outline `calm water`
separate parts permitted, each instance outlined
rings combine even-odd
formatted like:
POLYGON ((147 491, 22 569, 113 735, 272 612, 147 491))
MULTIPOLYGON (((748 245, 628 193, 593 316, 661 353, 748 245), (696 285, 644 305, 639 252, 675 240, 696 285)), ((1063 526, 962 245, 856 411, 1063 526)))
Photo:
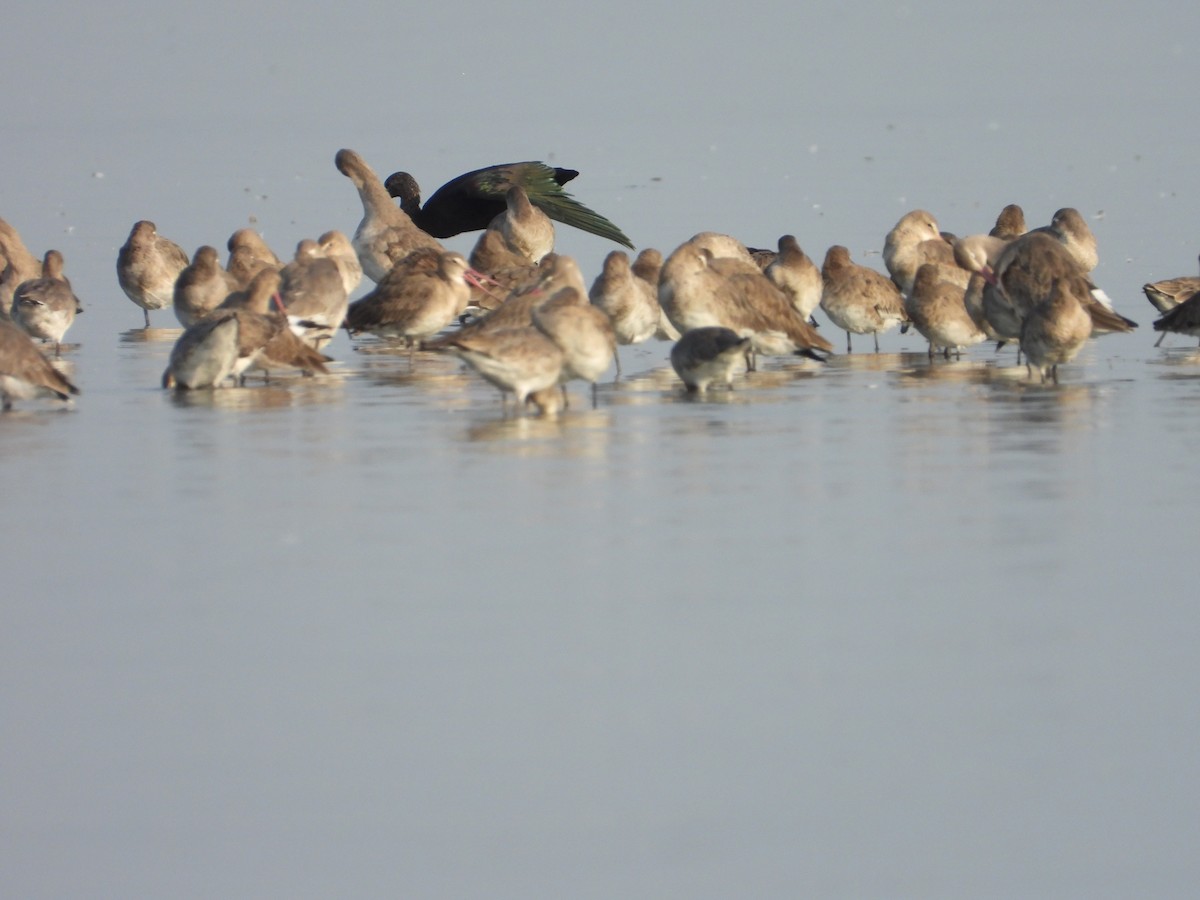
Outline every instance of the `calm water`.
MULTIPOLYGON (((462 3, 400 22, 392 6, 294 13, 290 43, 261 44, 277 13, 222 4, 200 12, 121 8, 12 12, 27 39, 4 56, 11 131, 0 209, 36 253, 57 245, 84 306, 65 354, 84 393, 71 411, 30 404, 0 418, 4 588, 0 609, 0 865, 7 895, 26 897, 1187 897, 1200 879, 1198 611, 1191 595, 1200 416, 1200 351, 1181 336, 1156 349, 1142 282, 1195 271, 1199 193, 1188 128, 1200 11, 1165 8, 1128 22, 1117 10, 1068 4, 1032 31, 1005 9, 975 14, 961 26, 992 41, 946 39, 952 4, 875 4, 851 22, 833 6, 805 12, 766 3, 738 21, 679 23, 669 7, 597 6, 570 23, 545 4, 542 53, 522 53, 513 23, 461 30, 478 10, 462 3), (702 403, 684 398, 661 345, 621 349, 625 377, 552 420, 503 417, 495 390, 456 363, 335 339, 336 375, 179 397, 157 388, 176 330, 168 312, 148 332, 115 283, 115 255, 134 221, 146 217, 190 250, 252 223, 284 254, 302 237, 355 226, 362 211, 331 160, 339 146, 355 147, 382 172, 408 167, 427 187, 489 162, 542 157, 583 171, 574 192, 644 244, 668 249, 700 229, 728 230, 761 247, 790 231, 814 257, 836 242, 877 268, 884 235, 905 211, 921 205, 956 233, 985 232, 1004 203, 1021 202, 1033 226, 1068 204, 1086 213, 1100 241, 1099 282, 1141 330, 1092 342, 1055 388, 1029 383, 1010 350, 929 363, 918 336, 886 335, 881 354, 836 355, 826 366, 778 361, 702 403), (53 39, 63 67, 42 75, 34 51, 53 39)), ((560 230, 560 244, 594 278, 608 245, 560 230)))

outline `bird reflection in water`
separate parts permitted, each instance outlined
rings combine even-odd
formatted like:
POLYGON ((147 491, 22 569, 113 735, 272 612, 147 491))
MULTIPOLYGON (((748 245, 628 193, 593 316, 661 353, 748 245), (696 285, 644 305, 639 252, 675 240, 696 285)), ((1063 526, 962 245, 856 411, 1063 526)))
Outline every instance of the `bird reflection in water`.
POLYGON ((174 343, 182 333, 182 328, 143 327, 143 328, 130 329, 120 333, 119 338, 120 343, 131 344, 169 342, 174 343))
POLYGON ((290 375, 282 377, 276 375, 268 382, 252 377, 245 386, 234 386, 231 382, 228 386, 209 389, 168 391, 163 394, 178 408, 206 408, 226 410, 259 410, 337 404, 345 401, 346 373, 336 370, 329 374, 318 376, 290 375))
POLYGON ((612 439, 613 418, 610 412, 603 409, 577 409, 573 407, 556 415, 512 415, 473 421, 466 430, 465 437, 470 442, 502 445, 522 457, 550 456, 557 457, 603 457, 612 439))

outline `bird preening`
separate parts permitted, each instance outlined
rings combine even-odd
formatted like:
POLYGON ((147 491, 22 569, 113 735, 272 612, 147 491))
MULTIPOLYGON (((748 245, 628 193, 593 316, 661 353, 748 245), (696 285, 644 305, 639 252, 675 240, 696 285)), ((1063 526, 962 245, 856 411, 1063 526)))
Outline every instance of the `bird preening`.
POLYGON ((573 198, 562 186, 580 175, 577 170, 553 167, 536 160, 483 167, 456 177, 439 188, 422 205, 420 188, 413 175, 400 171, 388 176, 384 183, 390 196, 399 199, 401 208, 421 230, 439 239, 452 237, 461 233, 487 229, 494 219, 506 211, 505 197, 511 187, 521 187, 528 196, 529 201, 553 220, 616 242, 633 250, 633 243, 615 224, 573 198))

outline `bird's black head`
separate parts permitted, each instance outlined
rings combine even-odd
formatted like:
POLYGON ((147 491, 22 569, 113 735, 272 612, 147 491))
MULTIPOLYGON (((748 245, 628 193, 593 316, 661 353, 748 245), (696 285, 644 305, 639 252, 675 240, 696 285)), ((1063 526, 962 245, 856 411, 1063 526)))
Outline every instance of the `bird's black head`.
POLYGON ((389 195, 400 200, 402 209, 411 214, 411 210, 419 209, 421 204, 420 190, 415 178, 406 172, 395 172, 387 177, 384 183, 389 195))

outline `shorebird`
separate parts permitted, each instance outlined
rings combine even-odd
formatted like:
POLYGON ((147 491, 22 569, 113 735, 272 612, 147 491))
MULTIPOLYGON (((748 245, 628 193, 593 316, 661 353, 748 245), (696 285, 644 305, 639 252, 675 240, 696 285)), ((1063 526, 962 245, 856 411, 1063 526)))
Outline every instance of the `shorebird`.
POLYGON ((1098 252, 1096 238, 1082 215, 1075 208, 1061 208, 1054 213, 1050 225, 1034 231, 1050 234, 1058 238, 1086 275, 1098 266, 1098 252))
POLYGON ((1007 304, 1018 321, 1023 322, 1033 308, 1049 298, 1052 287, 1057 280, 1076 274, 1083 275, 1090 287, 1087 297, 1080 298, 1080 302, 1093 321, 1093 334, 1133 331, 1138 324, 1114 312, 1106 297, 1088 278, 1077 257, 1060 238, 1040 230, 1035 230, 1010 243, 999 256, 995 268, 998 289, 985 292, 984 298, 989 320, 995 325, 998 320, 992 309, 1007 304))
POLYGON ((343 232, 332 230, 321 235, 318 240, 321 249, 326 257, 335 263, 341 276, 346 296, 350 297, 361 283, 363 276, 362 266, 350 240, 343 232))
POLYGON ((997 350, 1006 343, 1019 337, 1021 321, 1002 292, 993 295, 996 285, 995 265, 1010 241, 993 235, 972 235, 954 241, 953 250, 957 265, 971 274, 964 297, 964 305, 974 324, 985 333, 988 339, 997 342, 997 350), (994 324, 991 316, 997 317, 994 324))
POLYGON ((924 263, 955 264, 953 251, 949 243, 942 237, 937 221, 931 213, 918 209, 905 214, 886 236, 883 254, 884 263, 894 282, 906 296, 910 291, 917 271, 924 263))
POLYGON ((596 383, 617 357, 617 341, 610 319, 603 311, 587 302, 585 295, 572 286, 561 289, 544 302, 534 307, 531 313, 533 325, 553 341, 562 351, 564 360, 560 377, 562 383, 578 378, 591 384, 594 404, 596 399, 596 383))
POLYGON ((231 312, 213 315, 188 327, 175 343, 162 378, 163 389, 193 390, 218 387, 234 374, 239 361, 240 321, 238 316, 231 312))
MULTIPOLYGON (((499 306, 510 293, 530 285, 540 277, 540 264, 531 264, 526 257, 511 250, 500 232, 489 229, 482 232, 469 258, 471 267, 486 276, 486 282, 478 286, 473 285, 468 312, 476 314, 494 309, 499 306)), ((542 257, 543 263, 552 260, 553 254, 542 257)))
POLYGON ((191 264, 181 271, 175 283, 173 293, 173 306, 176 317, 184 328, 190 327, 213 312, 232 293, 242 288, 237 279, 221 266, 217 249, 209 245, 203 245, 196 250, 191 264))
MULTIPOLYGON (((1161 313, 1165 314, 1200 292, 1200 276, 1180 276, 1145 284, 1142 288, 1143 292, 1152 305, 1161 313)), ((1156 348, 1161 344, 1168 331, 1164 330, 1155 344, 1156 348)))
POLYGON ((969 314, 965 304, 966 283, 971 275, 959 267, 936 263, 925 263, 918 269, 905 305, 913 326, 929 341, 929 356, 932 360, 936 349, 943 349, 945 358, 949 358, 950 352, 982 342, 987 336, 969 314))
POLYGON ((67 330, 73 322, 76 314, 82 308, 68 281, 63 275, 63 257, 57 250, 49 250, 45 256, 40 277, 26 281, 17 286, 14 293, 11 310, 12 321, 33 338, 54 342, 56 358, 60 355, 61 340, 67 330))
POLYGON ((1196 294, 1200 289, 1200 276, 1179 276, 1143 285, 1142 289, 1147 298, 1160 313, 1165 313, 1196 294))
POLYGON ((150 328, 149 311, 162 309, 173 302, 174 284, 181 271, 189 265, 189 258, 180 246, 158 234, 154 222, 142 219, 134 225, 127 240, 119 252, 116 266, 119 284, 128 297, 144 311, 145 327, 150 328))
POLYGON ((631 263, 631 269, 634 275, 642 279, 657 290, 660 275, 663 264, 662 252, 654 248, 644 248, 631 263))
POLYGON ((524 326, 450 335, 439 349, 456 354, 478 372, 482 377, 501 391, 502 399, 510 392, 515 396, 519 410, 532 394, 553 389, 556 394, 564 361, 563 352, 554 341, 532 326, 524 326))
POLYGON ((1158 344, 1167 333, 1174 333, 1200 337, 1200 291, 1187 298, 1174 307, 1169 309, 1157 320, 1153 324, 1154 330, 1162 332, 1158 344))
POLYGON ((527 256, 511 248, 500 231, 489 228, 481 233, 474 246, 469 257, 469 261, 472 267, 489 275, 493 275, 499 271, 521 267, 530 268, 536 264, 531 263, 527 256))
POLYGON ((747 264, 760 272, 762 267, 759 266, 746 246, 740 241, 730 235, 719 232, 705 231, 693 235, 687 242, 695 247, 708 251, 713 258, 738 260, 747 264))
POLYGON ((982 274, 986 280, 995 281, 994 271, 996 263, 1010 241, 990 235, 972 235, 955 240, 952 246, 953 257, 956 265, 970 272, 982 274))
POLYGON ((659 334, 662 312, 657 299, 657 292, 650 284, 633 274, 628 256, 624 251, 614 250, 605 257, 602 271, 595 279, 588 293, 590 302, 609 316, 618 342, 624 345, 641 343, 659 334))
MULTIPOLYGON (((534 309, 564 288, 570 287, 582 294, 586 293, 582 275, 574 259, 566 255, 548 254, 537 267, 536 276, 521 284, 506 296, 500 304, 460 329, 459 334, 464 335, 517 327, 531 327, 533 323, 532 314, 534 309)), ((444 349, 443 345, 449 340, 449 336, 442 336, 429 341, 422 341, 422 348, 431 350, 444 349)))
POLYGON ((8 318, 13 293, 18 285, 25 281, 40 277, 43 263, 29 252, 16 229, 0 217, 0 277, 0 318, 8 318))
POLYGON ((0 401, 4 410, 11 410, 14 400, 32 399, 42 396, 52 396, 65 401, 73 394, 78 394, 79 390, 60 372, 49 361, 26 334, 10 322, 0 320, 0 401))
POLYGON ((811 320, 812 313, 820 303, 823 287, 821 271, 802 249, 794 235, 782 235, 778 241, 778 252, 763 271, 768 279, 787 296, 793 307, 807 320, 811 320))
POLYGON ((1007 241, 1012 240, 1026 233, 1027 229, 1023 209, 1018 204, 1008 204, 999 214, 993 227, 989 232, 989 236, 995 237, 1007 241))
POLYGON ((878 352, 878 334, 899 325, 902 332, 908 328, 908 318, 899 289, 894 282, 873 269, 852 263, 847 247, 836 245, 828 249, 822 269, 824 287, 820 306, 836 326, 847 332, 847 352, 852 352, 851 333, 872 334, 876 352, 878 352))
POLYGON ((207 321, 233 315, 238 319, 238 354, 232 373, 242 381, 246 372, 252 368, 261 370, 268 379, 271 371, 298 369, 308 376, 316 372, 327 374, 326 357, 307 344, 298 336, 283 307, 279 295, 282 274, 273 268, 264 268, 254 279, 246 290, 232 294, 207 321))
POLYGON ((704 394, 712 382, 723 384, 732 389, 733 374, 744 365, 751 343, 750 338, 740 336, 730 329, 718 326, 712 326, 693 329, 685 333, 673 347, 670 354, 671 367, 685 384, 689 392, 704 394))
POLYGON ((400 199, 401 207, 417 226, 436 238, 447 238, 465 232, 486 229, 496 216, 504 212, 506 191, 515 185, 523 188, 532 203, 552 219, 614 241, 632 249, 633 245, 617 226, 580 203, 561 188, 580 173, 575 170, 551 167, 541 162, 528 161, 490 166, 460 175, 437 190, 422 206, 419 185, 408 172, 397 172, 387 177, 386 186, 391 196, 400 199))
MULTIPOLYGON (((1179 276, 1173 278, 1145 284, 1142 289, 1146 297, 1160 313, 1165 314, 1200 292, 1200 276, 1179 276)), ((1155 347, 1160 346, 1168 331, 1159 329, 1156 321, 1155 328, 1163 332, 1155 343, 1155 347)))
POLYGON ((394 203, 378 177, 358 153, 348 149, 342 149, 336 154, 335 163, 338 170, 348 177, 357 189, 365 213, 355 232, 352 242, 366 276, 378 284, 394 265, 417 249, 430 248, 440 252, 444 249, 434 237, 417 227, 407 213, 394 203))
POLYGON ((546 214, 532 204, 526 191, 520 185, 513 185, 505 194, 507 209, 495 217, 489 227, 502 235, 507 246, 529 264, 535 264, 553 250, 555 237, 553 224, 546 214))
POLYGON ((293 261, 284 266, 280 273, 280 296, 294 329, 299 328, 301 337, 315 349, 320 349, 331 340, 347 315, 348 303, 343 275, 335 261, 325 256, 320 245, 316 241, 305 239, 298 244, 293 261))
POLYGON ((255 276, 264 268, 280 269, 283 263, 257 231, 249 228, 242 228, 234 232, 226 242, 229 255, 226 269, 237 281, 240 289, 246 289, 255 276))
MULTIPOLYGON (((644 281, 651 287, 657 300, 659 281, 663 263, 663 258, 661 252, 654 248, 644 248, 631 263, 631 270, 635 276, 644 281)), ((675 341, 679 339, 680 333, 670 321, 665 311, 661 311, 657 335, 658 339, 675 341)))
POLYGON ((1020 340, 1030 371, 1037 369, 1044 384, 1048 377, 1057 384, 1058 378, 1057 365, 1072 361, 1093 331, 1092 318, 1083 306, 1091 299, 1091 289, 1087 279, 1081 272, 1054 279, 1047 299, 1037 304, 1026 317, 1020 340))
POLYGON ((664 262, 659 285, 659 302, 673 325, 682 333, 699 327, 720 326, 729 328, 741 336, 750 337, 753 351, 766 355, 803 355, 824 361, 816 351, 830 352, 832 347, 793 307, 784 294, 770 282, 748 255, 714 258, 708 247, 715 243, 707 235, 699 244, 689 240, 676 249, 664 262))
POLYGON ((988 287, 988 283, 983 275, 976 273, 971 273, 963 298, 964 307, 976 327, 985 334, 985 339, 996 342, 998 349, 1009 339, 1002 337, 992 326, 987 317, 984 305, 984 292, 988 287))
POLYGON ((379 282, 374 290, 349 306, 345 324, 349 333, 371 332, 385 338, 402 338, 410 348, 415 348, 423 338, 431 337, 444 329, 466 310, 470 297, 470 284, 467 279, 473 275, 466 260, 460 253, 443 251, 432 248, 422 248, 396 264, 379 282))

